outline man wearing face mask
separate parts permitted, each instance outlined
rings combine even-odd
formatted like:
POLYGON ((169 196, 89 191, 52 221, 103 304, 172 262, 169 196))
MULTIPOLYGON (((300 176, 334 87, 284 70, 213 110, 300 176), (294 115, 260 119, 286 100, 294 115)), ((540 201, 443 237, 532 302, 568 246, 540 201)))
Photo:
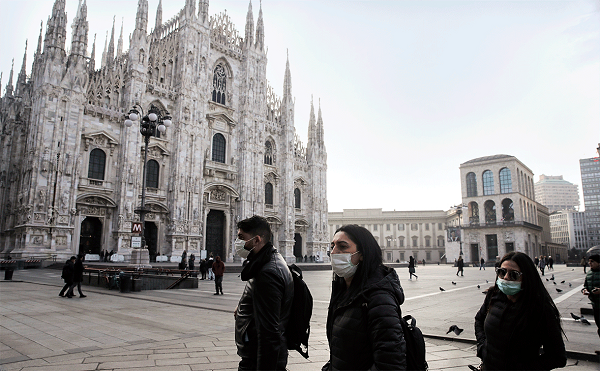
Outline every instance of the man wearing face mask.
POLYGON ((289 321, 294 293, 293 278, 284 259, 271 243, 271 230, 268 222, 265 218, 255 215, 238 223, 238 237, 235 243, 236 253, 243 259, 247 259, 247 263, 242 270, 241 279, 247 283, 234 314, 235 320, 235 337, 238 355, 242 358, 239 364, 238 370, 286 370, 288 353, 284 332, 289 321))

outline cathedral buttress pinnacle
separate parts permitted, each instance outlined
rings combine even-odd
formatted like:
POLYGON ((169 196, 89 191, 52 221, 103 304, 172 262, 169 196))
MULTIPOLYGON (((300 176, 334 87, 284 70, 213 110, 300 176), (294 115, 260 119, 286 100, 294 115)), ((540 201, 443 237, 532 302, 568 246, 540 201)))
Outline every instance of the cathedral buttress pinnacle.
POLYGON ((199 10, 198 15, 200 19, 203 23, 208 21, 209 0, 200 0, 199 5, 199 10))
POLYGON ((254 42, 254 25, 253 20, 252 5, 251 0, 249 4, 246 20, 245 35, 245 43, 248 47, 253 46, 254 42))
POLYGON ((67 22, 65 10, 65 0, 56 0, 53 6, 52 14, 48 19, 45 39, 44 44, 44 53, 49 52, 53 49, 58 49, 64 52, 66 39, 66 28, 67 22))
POLYGON ((148 9, 148 0, 138 0, 138 5, 136 17, 136 25, 134 33, 138 31, 146 35, 147 31, 148 9))
POLYGON ((123 18, 122 21, 120 33, 120 36, 118 40, 117 48, 117 52, 116 57, 119 57, 123 52, 123 18))
POLYGON ((256 44, 255 46, 257 50, 262 51, 263 51, 264 47, 264 27, 263 18, 262 7, 262 3, 260 3, 259 16, 258 16, 256 32, 256 44))
POLYGON ((106 58, 106 64, 110 66, 111 65, 113 64, 115 55, 114 54, 114 39, 115 19, 115 15, 113 18, 113 23, 110 40, 108 47, 106 58))
POLYGON ((71 56, 78 56, 85 57, 87 50, 88 34, 89 28, 87 20, 87 6, 85 0, 82 5, 81 0, 80 0, 77 11, 76 16, 73 21, 72 28, 72 33, 71 56))
POLYGON ((324 127, 322 117, 320 99, 319 100, 319 105, 317 123, 316 130, 317 138, 317 144, 320 150, 321 148, 323 152, 325 151, 324 132, 324 127))
POLYGON ((94 34, 94 39, 92 47, 92 50, 90 55, 89 68, 90 71, 94 71, 95 69, 95 54, 96 38, 96 34, 94 34))
POLYGON ((9 80, 6 87, 6 96, 12 96, 13 90, 13 77, 14 61, 14 57, 12 60, 11 72, 10 70, 9 76, 9 80))
POLYGON ((155 22, 155 29, 157 29, 161 27, 162 25, 162 0, 160 0, 157 8, 155 22))
POLYGON ((27 45, 27 40, 26 40, 24 56, 23 55, 23 60, 21 69, 17 79, 16 92, 16 96, 21 96, 23 92, 25 83, 26 83, 26 67, 27 45))

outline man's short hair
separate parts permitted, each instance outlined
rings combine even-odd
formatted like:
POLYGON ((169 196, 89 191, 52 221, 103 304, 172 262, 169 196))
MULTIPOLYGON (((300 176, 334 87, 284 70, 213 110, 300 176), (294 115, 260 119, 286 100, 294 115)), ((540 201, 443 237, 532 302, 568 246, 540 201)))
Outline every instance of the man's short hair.
POLYGON ((237 223, 237 227, 243 231, 243 232, 256 235, 260 235, 265 242, 270 242, 271 238, 271 229, 269 224, 266 218, 259 216, 255 215, 237 223))

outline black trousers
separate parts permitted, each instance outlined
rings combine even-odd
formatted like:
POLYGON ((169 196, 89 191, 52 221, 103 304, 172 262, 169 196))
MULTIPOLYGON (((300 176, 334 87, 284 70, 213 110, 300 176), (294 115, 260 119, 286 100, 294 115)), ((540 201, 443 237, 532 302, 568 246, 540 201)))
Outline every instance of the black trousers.
POLYGON ((67 296, 70 290, 70 287, 73 285, 73 281, 69 280, 64 280, 65 282, 65 284, 58 295, 62 296, 67 292, 67 296))

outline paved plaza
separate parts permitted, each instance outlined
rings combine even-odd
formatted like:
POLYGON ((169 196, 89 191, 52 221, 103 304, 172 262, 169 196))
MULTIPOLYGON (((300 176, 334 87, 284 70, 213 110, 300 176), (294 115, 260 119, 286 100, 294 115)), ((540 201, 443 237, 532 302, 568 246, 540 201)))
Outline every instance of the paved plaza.
MULTIPOLYGON (((0 281, 0 371, 11 370, 67 371, 72 370, 235 370, 239 361, 233 338, 234 324, 233 313, 244 286, 237 273, 226 273, 223 284, 224 296, 214 296, 214 281, 200 281, 198 289, 145 291, 132 293, 121 293, 103 288, 82 286, 87 298, 59 298, 58 293, 63 285, 59 270, 49 269, 16 270, 12 281, 0 281)), ((457 277, 455 267, 428 265, 417 269, 418 280, 408 281, 408 268, 397 268, 407 300, 402 307, 404 314, 412 314, 427 337, 427 359, 432 370, 468 370, 467 365, 479 365, 475 354, 473 319, 484 298, 482 292, 494 279, 493 269, 465 268, 465 277, 457 277), (453 323, 465 330, 460 336, 445 333, 453 323)), ((598 363, 574 359, 593 354, 600 344, 594 324, 586 326, 572 320, 569 312, 579 313, 581 307, 590 307, 579 291, 584 277, 582 269, 557 266, 554 272, 556 284, 543 278, 563 317, 563 327, 568 339, 565 343, 573 358, 567 361, 568 370, 598 370, 598 363)), ((310 357, 307 361, 295 352, 290 352, 288 369, 292 371, 319 370, 329 357, 325 329, 326 315, 330 292, 331 271, 306 271, 305 279, 314 296, 314 310, 311 326, 310 357)))

